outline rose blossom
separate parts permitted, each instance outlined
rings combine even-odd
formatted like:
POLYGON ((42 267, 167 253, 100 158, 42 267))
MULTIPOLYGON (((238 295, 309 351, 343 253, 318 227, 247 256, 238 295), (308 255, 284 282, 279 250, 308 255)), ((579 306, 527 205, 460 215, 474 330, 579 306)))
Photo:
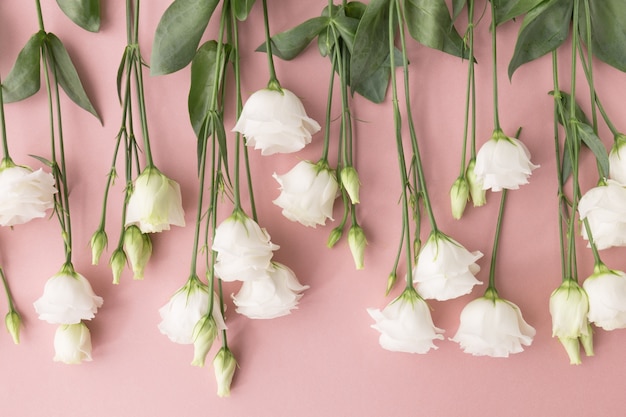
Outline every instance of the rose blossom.
POLYGON ((536 330, 525 322, 518 306, 511 302, 498 297, 494 290, 489 290, 484 296, 476 299, 467 304, 461 312, 459 329, 451 340, 460 344, 465 353, 470 353, 475 356, 507 357, 512 354, 524 351, 522 345, 530 346, 536 330))
POLYGON ((327 218, 332 220, 334 202, 337 196, 338 183, 333 170, 329 168, 328 164, 322 160, 316 164, 306 161, 301 161, 285 174, 281 175, 274 173, 274 177, 280 186, 281 194, 272 202, 282 208, 282 213, 287 219, 301 223, 305 226, 314 227, 325 224, 327 218))
POLYGON ((39 169, 34 171, 27 167, 16 165, 9 159, 4 159, 0 165, 0 226, 12 226, 25 223, 35 218, 43 218, 46 214, 46 210, 54 207, 54 195, 57 191, 55 187, 55 181, 53 175, 39 169))
POLYGON ((308 117, 299 98, 289 90, 278 87, 278 90, 268 88, 260 90, 251 95, 245 104, 241 114, 233 130, 242 133, 246 139, 246 144, 260 150, 262 155, 270 155, 276 153, 292 153, 300 150, 311 141, 313 134, 320 130, 320 125, 314 120, 308 117))
POLYGON ((273 267, 266 275, 256 279, 243 282, 240 290, 237 294, 233 296, 233 302, 237 306, 236 311, 241 314, 254 319, 270 319, 290 314, 292 309, 297 308, 298 302, 302 296, 301 292, 309 288, 307 285, 301 285, 294 273, 291 269, 284 265, 274 262, 273 267))
MULTIPOLYGON (((194 343, 194 330, 196 325, 203 317, 207 315, 209 307, 209 293, 211 292, 207 286, 194 276, 187 281, 185 285, 178 290, 170 299, 167 304, 158 310, 162 320, 158 325, 159 330, 173 342, 183 344, 190 344, 194 343)), ((219 299, 215 293, 214 298, 212 313, 213 318, 217 327, 218 331, 227 329, 219 307, 219 299)))
POLYGON ((33 303, 36 311, 39 315, 39 319, 55 324, 74 324, 78 323, 82 320, 91 320, 95 315, 98 308, 102 306, 104 300, 94 293, 90 284, 84 276, 74 271, 72 265, 66 264, 61 268, 60 272, 53 276, 46 282, 43 295, 33 303))
POLYGON ((583 287, 587 293, 589 298, 589 321, 606 330, 612 330, 622 328, 626 328, 626 275, 623 271, 611 270, 603 265, 595 267, 594 273, 583 282, 583 287))
MULTIPOLYGON (((622 246, 626 245, 626 189, 617 182, 613 180, 607 180, 605 185, 601 185, 588 190, 581 198, 578 205, 578 210, 581 220, 587 220, 594 242, 598 250, 605 249, 614 246, 622 246)), ((581 233, 584 239, 588 239, 587 229, 583 225, 581 233)))
POLYGON ((58 327, 55 334, 54 341, 55 355, 53 359, 56 362, 62 362, 66 364, 79 364, 84 361, 92 361, 91 353, 92 349, 90 331, 84 323, 80 322, 75 324, 63 324, 58 327))
POLYGON ((408 288, 399 296, 387 305, 382 311, 378 309, 366 309, 376 323, 370 326, 380 332, 379 343, 385 349, 392 351, 415 353, 425 353, 432 349, 437 349, 433 342, 434 339, 443 339, 442 330, 434 326, 429 307, 413 288, 408 288))
POLYGON ((490 189, 493 191, 499 191, 503 189, 518 189, 520 185, 528 184, 528 178, 534 169, 538 168, 538 165, 534 165, 530 160, 530 154, 527 148, 520 140, 506 136, 501 130, 495 130, 490 140, 485 143, 480 149, 477 154, 474 172, 479 181, 481 181, 484 189, 490 189))
POLYGON ((417 285, 417 291, 426 299, 446 300, 470 293, 474 285, 481 284, 474 276, 481 268, 474 262, 484 256, 480 251, 470 252, 459 243, 443 233, 436 231, 431 234, 420 251, 413 274, 414 281, 417 285))
POLYGON ((165 176, 155 166, 149 166, 135 180, 134 188, 129 200, 126 212, 126 227, 136 224, 143 233, 159 232, 170 229, 170 225, 181 226, 185 225, 180 188, 179 184, 165 176))
POLYGON ((220 224, 216 230, 213 242, 212 249, 217 252, 217 259, 215 265, 215 272, 222 280, 231 282, 236 280, 245 281, 257 278, 261 275, 265 275, 267 270, 271 268, 271 259, 274 251, 280 247, 270 242, 270 237, 266 230, 261 228, 255 221, 242 212, 238 210, 220 224))

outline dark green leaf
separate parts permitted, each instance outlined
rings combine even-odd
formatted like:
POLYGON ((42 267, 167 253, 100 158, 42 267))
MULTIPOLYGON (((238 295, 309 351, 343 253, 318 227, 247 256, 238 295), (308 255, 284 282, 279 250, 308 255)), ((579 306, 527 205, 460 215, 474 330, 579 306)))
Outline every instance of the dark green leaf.
MULTIPOLYGON (((626 72, 626 3, 622 0, 589 1, 591 28, 592 51, 595 56, 612 66, 622 71, 626 72)), ((584 6, 581 1, 580 12, 580 31, 582 40, 586 42, 587 38, 586 34, 587 32, 586 11, 584 6)))
POLYGON ((358 92, 366 90, 368 80, 379 73, 384 65, 389 55, 390 44, 389 21, 389 0, 372 0, 367 7, 362 17, 357 30, 354 42, 350 65, 350 83, 352 92, 358 92))
MULTIPOLYGON (((328 17, 320 16, 308 20, 293 28, 275 35, 271 37, 272 45, 272 54, 282 59, 287 60, 293 59, 297 56, 328 26, 329 22, 328 17)), ((263 44, 256 49, 260 52, 265 52, 267 47, 263 44)))
POLYGON ((183 68, 191 62, 204 32, 219 0, 175 0, 164 13, 157 27, 153 43, 151 62, 151 75, 161 75, 175 72, 183 68))
MULTIPOLYGON (((558 120, 563 125, 566 121, 570 120, 571 99, 571 95, 563 91, 559 91, 559 100, 561 101, 556 103, 560 111, 562 111, 564 120, 558 120)), ((586 115, 578 103, 574 103, 575 108, 575 112, 574 117, 576 120, 586 124, 590 124, 586 115)), ((549 94, 554 96, 554 91, 550 91, 549 94)))
POLYGON ((545 0, 492 0, 496 9, 496 24, 499 25, 526 13, 545 0))
POLYGON ((467 0, 452 0, 452 20, 456 20, 467 3, 467 0))
POLYGON ((54 65, 55 75, 58 82, 70 99, 75 103, 92 114, 101 121, 100 117, 88 97, 81 82, 77 71, 66 49, 58 37, 51 33, 46 34, 46 46, 54 65))
POLYGON ((365 12, 367 5, 361 2, 357 1, 347 2, 343 7, 344 15, 348 17, 357 18, 359 21, 365 12))
POLYGON ((231 0, 233 9, 235 15, 238 20, 242 21, 246 20, 248 16, 251 9, 255 3, 255 0, 231 0))
MULTIPOLYGON (((355 91, 357 93, 369 100, 375 103, 381 103, 384 99, 389 85, 391 62, 388 55, 386 59, 379 69, 361 83, 355 91)), ((402 56, 401 51, 394 47, 394 59, 396 66, 402 65, 402 56)))
POLYGON ((328 56, 334 44, 333 38, 331 34, 331 29, 332 28, 328 27, 319 33, 318 38, 317 45, 318 43, 318 49, 322 57, 328 56))
POLYGON ((39 91, 41 82, 40 75, 41 65, 40 61, 42 44, 45 38, 45 33, 40 31, 30 38, 20 52, 13 67, 7 76, 3 81, 3 98, 6 103, 24 100, 39 91))
POLYGON ((600 171, 600 176, 604 178, 608 178, 609 167, 608 153, 602 141, 596 134, 590 125, 581 122, 577 124, 577 128, 578 134, 584 144, 591 150, 595 157, 600 171))
POLYGON ((572 0, 545 0, 541 4, 529 11, 525 17, 519 33, 513 56, 508 69, 509 78, 511 78, 516 69, 524 64, 540 57, 558 48, 567 38, 572 17, 573 5, 572 0))
POLYGON ((336 29, 340 37, 348 48, 349 52, 353 50, 354 40, 359 23, 359 20, 355 18, 340 15, 335 17, 334 17, 331 23, 336 29))
POLYGON ((464 41, 455 29, 448 9, 444 0, 403 0, 404 6, 406 23, 410 34, 415 40, 424 45, 459 57, 467 57, 467 53, 464 47, 464 41))
POLYGON ((100 27, 100 0, 57 0, 57 2, 62 11, 75 23, 84 29, 93 32, 98 32, 100 27))

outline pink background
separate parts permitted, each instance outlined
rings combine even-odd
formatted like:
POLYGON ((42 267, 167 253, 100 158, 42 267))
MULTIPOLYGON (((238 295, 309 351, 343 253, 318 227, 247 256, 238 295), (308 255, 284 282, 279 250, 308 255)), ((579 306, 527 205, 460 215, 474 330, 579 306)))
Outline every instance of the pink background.
MULTIPOLYGON (((253 321, 235 313, 231 304, 228 319, 230 344, 240 364, 229 399, 217 398, 212 366, 191 367, 192 347, 172 343, 158 331, 158 310, 188 277, 196 205, 195 140, 186 111, 189 68, 169 76, 146 77, 149 120, 155 163, 181 184, 188 226, 154 236, 154 253, 143 282, 133 281, 127 270, 119 286, 112 286, 107 252, 99 266, 91 266, 88 240, 98 224, 104 185, 119 124, 120 110, 115 91, 116 70, 125 44, 123 1, 102 1, 103 23, 100 33, 87 33, 71 23, 51 0, 43 2, 46 29, 61 37, 78 67, 91 98, 104 119, 103 127, 91 115, 64 101, 64 115, 70 175, 76 265, 106 302, 91 324, 94 361, 75 367, 52 362, 54 326, 38 320, 31 303, 41 295, 46 279, 58 271, 64 257, 57 221, 43 219, 0 232, 0 262, 7 274, 24 321, 21 344, 16 346, 0 331, 0 415, 7 416, 245 416, 617 416, 623 413, 626 332, 595 330, 595 357, 584 357, 582 366, 571 366, 561 345, 551 337, 548 295, 560 282, 552 113, 550 60, 548 56, 520 68, 510 83, 505 73, 520 22, 511 22, 499 28, 500 114, 503 127, 510 136, 523 125, 522 140, 528 145, 534 162, 542 166, 531 176, 531 183, 509 194, 497 273, 500 295, 518 304, 537 334, 531 347, 507 359, 472 357, 448 340, 457 330, 459 313, 466 303, 483 293, 484 285, 458 300, 430 303, 435 324, 446 330, 446 340, 436 342, 440 349, 421 356, 383 351, 365 308, 382 308, 401 290, 401 284, 389 298, 383 295, 400 234, 399 182, 389 98, 380 106, 355 98, 357 163, 363 184, 358 216, 368 236, 365 270, 355 271, 345 238, 332 251, 324 246, 334 222, 313 230, 286 220, 271 202, 279 194, 271 173, 283 173, 302 159, 318 159, 323 135, 317 134, 312 144, 299 154, 264 157, 251 153, 260 221, 281 248, 274 258, 294 269, 302 283, 311 286, 292 315, 269 321, 253 321)), ((414 110, 429 185, 439 227, 470 249, 484 252, 479 280, 487 280, 499 195, 489 195, 487 207, 469 208, 461 222, 451 219, 447 190, 458 175, 467 63, 411 42, 410 53, 414 110)), ((10 146, 15 162, 39 166, 28 154, 49 156, 47 105, 43 90, 32 98, 6 106, 10 146)), ((313 46, 294 62, 275 61, 280 82, 301 97, 310 115, 322 123, 330 64, 313 46)), ((23 44, 38 29, 34 1, 4 0, 0 4, 0 72, 6 76, 23 44)), ((263 38, 260 0, 242 30, 243 93, 247 96, 267 83, 265 55, 253 52, 263 38)), ((477 27, 478 139, 487 140, 492 130, 489 12, 477 27)), ((623 111, 624 74, 599 62, 596 68, 597 89, 618 128, 626 122, 623 111)), ((326 1, 269 1, 273 34, 319 14, 326 1)), ((149 58, 154 29, 170 0, 143 1, 141 31, 143 54, 149 58)), ((116 242, 122 184, 115 185, 108 219, 110 247, 116 242)), ((612 249, 601 253, 609 268, 626 269, 624 250, 612 249)), ((584 155, 583 186, 585 190, 598 180, 591 156, 584 155)), ((580 242, 580 275, 590 275, 593 265, 590 251, 580 242)), ((588 110, 587 89, 580 87, 581 103, 588 110)), ((205 39, 215 38, 215 23, 210 25, 205 39)), ((602 134, 608 147, 612 138, 603 127, 602 134)), ((570 89, 567 77, 562 75, 563 89, 570 89)), ((227 286, 227 293, 237 292, 237 284, 227 286)), ((567 45, 561 55, 567 63, 567 45)), ((2 316, 7 306, 1 298, 2 316)))

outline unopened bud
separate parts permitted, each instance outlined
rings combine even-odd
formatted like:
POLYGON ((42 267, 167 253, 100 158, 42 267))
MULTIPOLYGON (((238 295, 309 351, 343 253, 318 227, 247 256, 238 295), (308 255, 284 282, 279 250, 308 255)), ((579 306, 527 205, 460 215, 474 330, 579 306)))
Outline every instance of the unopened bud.
POLYGON ((355 225, 350 228, 348 236, 348 243, 355 263, 356 269, 364 269, 364 254, 367 241, 363 230, 359 225, 355 225))
POLYGON ((148 234, 144 233, 135 225, 130 225, 124 232, 124 248, 127 254, 133 273, 133 279, 140 280, 144 278, 144 270, 152 254, 152 243, 148 234))
POLYGON ((466 178, 469 185, 469 191, 474 207, 478 207, 483 206, 486 202, 486 190, 483 189, 483 184, 481 180, 475 174, 474 170, 476 163, 476 159, 471 159, 467 167, 466 172, 466 178))
POLYGON ((201 367, 204 366, 206 357, 217 335, 217 325, 212 315, 204 315, 196 324, 193 331, 194 355, 191 365, 201 367))
POLYGON ((340 177, 341 183, 343 187, 347 192, 351 200, 352 204, 358 204, 360 201, 359 197, 360 185, 359 177, 355 167, 349 166, 340 170, 340 177))
POLYGON ((470 188, 467 180, 464 176, 460 176, 454 183, 451 188, 450 193, 450 197, 452 214, 454 219, 460 219, 462 216, 469 198, 470 188))
POLYGON ((90 242, 90 246, 92 250, 92 265, 98 265, 100 257, 102 253, 106 247, 108 242, 107 235, 104 229, 98 229, 92 236, 90 242))
POLYGON ((237 365, 235 358, 230 349, 222 347, 216 355, 213 362, 217 385, 217 395, 221 397, 226 397, 230 396, 230 388, 237 365))
POLYGON ((127 259, 123 249, 118 247, 113 253, 110 260, 110 265, 112 270, 113 278, 113 284, 119 284, 121 275, 126 264, 127 259))
POLYGON ((5 325, 7 330, 12 337, 15 344, 20 344, 20 336, 21 318, 19 314, 13 309, 8 312, 5 318, 5 325))

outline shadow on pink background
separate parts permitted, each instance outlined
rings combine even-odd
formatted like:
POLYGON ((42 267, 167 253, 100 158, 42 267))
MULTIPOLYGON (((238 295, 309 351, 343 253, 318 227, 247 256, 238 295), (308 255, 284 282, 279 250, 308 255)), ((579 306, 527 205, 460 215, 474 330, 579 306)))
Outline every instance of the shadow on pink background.
MULTIPOLYGON (((496 416, 623 416, 626 332, 595 330, 595 357, 584 357, 582 366, 571 366, 561 345, 552 337, 547 298, 560 281, 551 89, 551 68, 548 56, 520 68, 509 83, 506 72, 520 22, 508 22, 499 29, 500 115, 503 129, 511 136, 519 128, 536 164, 541 165, 522 189, 509 193, 497 270, 499 295, 516 303, 538 332, 531 347, 505 360, 470 356, 448 339, 455 334, 463 305, 484 292, 484 285, 458 300, 430 303, 435 324, 446 331, 438 349, 423 356, 383 351, 365 308, 383 308, 402 288, 401 284, 389 298, 383 295, 400 236, 399 182, 389 98, 377 105, 355 98, 357 166, 363 184, 358 216, 369 238, 364 271, 355 271, 345 238, 332 251, 324 246, 333 224, 312 229, 287 221, 271 201, 279 195, 272 173, 284 173, 302 159, 318 160, 322 145, 321 134, 301 153, 263 157, 255 151, 251 155, 260 223, 281 248, 274 257, 294 269, 302 283, 311 286, 292 315, 269 321, 254 321, 238 315, 229 302, 229 343, 240 363, 229 398, 217 398, 212 366, 191 367, 192 347, 174 344, 158 331, 158 310, 188 277, 197 194, 195 137, 187 116, 189 68, 168 76, 145 77, 153 155, 160 169, 181 184, 188 226, 153 236, 154 254, 142 281, 134 281, 127 270, 119 286, 112 286, 107 253, 99 266, 92 266, 88 241, 98 224, 104 188, 121 111, 115 92, 116 70, 126 42, 123 2, 102 1, 103 25, 99 34, 88 33, 72 24, 51 0, 43 3, 46 29, 61 37, 78 67, 91 98, 103 118, 103 127, 92 116, 65 101, 64 112, 73 215, 76 269, 88 277, 105 304, 91 324, 94 362, 72 367, 52 362, 55 327, 38 320, 31 303, 41 295, 45 281, 62 265, 63 249, 56 219, 43 219, 0 232, 0 262, 7 274, 24 321, 21 345, 13 345, 8 334, 0 337, 0 415, 9 417, 252 416, 366 416, 496 416)), ((413 107, 430 191, 439 227, 471 250, 484 252, 479 279, 486 282, 500 195, 490 193, 486 207, 468 209, 461 222, 451 219, 447 191, 457 176, 460 159, 467 62, 410 42, 413 107)), ((9 141, 15 162, 38 166, 28 155, 49 155, 46 95, 43 91, 30 99, 6 106, 9 141)), ((275 60, 281 84, 301 97, 310 116, 323 123, 330 65, 313 46, 293 62, 275 60)), ((0 1, 0 72, 6 76, 23 44, 38 29, 34 1, 0 1)), ((263 39, 261 6, 259 1, 241 31, 244 97, 265 86, 268 80, 265 55, 253 52, 263 39)), ((489 13, 477 26, 478 141, 489 139, 492 128, 489 13)), ((320 13, 326 1, 269 1, 272 33, 280 32, 320 13)), ((624 74, 599 62, 595 71, 598 91, 618 127, 623 122, 624 74)), ((169 1, 155 0, 142 2, 141 35, 144 56, 149 57, 153 32, 169 1)), ((613 269, 626 269, 624 249, 603 251, 603 260, 613 269)), ((122 183, 114 188, 108 222, 118 225, 122 183)), ((593 186, 597 178, 591 157, 584 158, 583 189, 593 186)), ((592 273, 592 253, 579 243, 581 275, 592 273)), ((237 292, 238 284, 227 284, 227 293, 237 292)), ((206 36, 212 38, 216 28, 212 22, 206 36)), ((601 130, 607 146, 611 135, 601 130)), ((570 81, 564 78, 562 88, 567 89, 570 81)))

